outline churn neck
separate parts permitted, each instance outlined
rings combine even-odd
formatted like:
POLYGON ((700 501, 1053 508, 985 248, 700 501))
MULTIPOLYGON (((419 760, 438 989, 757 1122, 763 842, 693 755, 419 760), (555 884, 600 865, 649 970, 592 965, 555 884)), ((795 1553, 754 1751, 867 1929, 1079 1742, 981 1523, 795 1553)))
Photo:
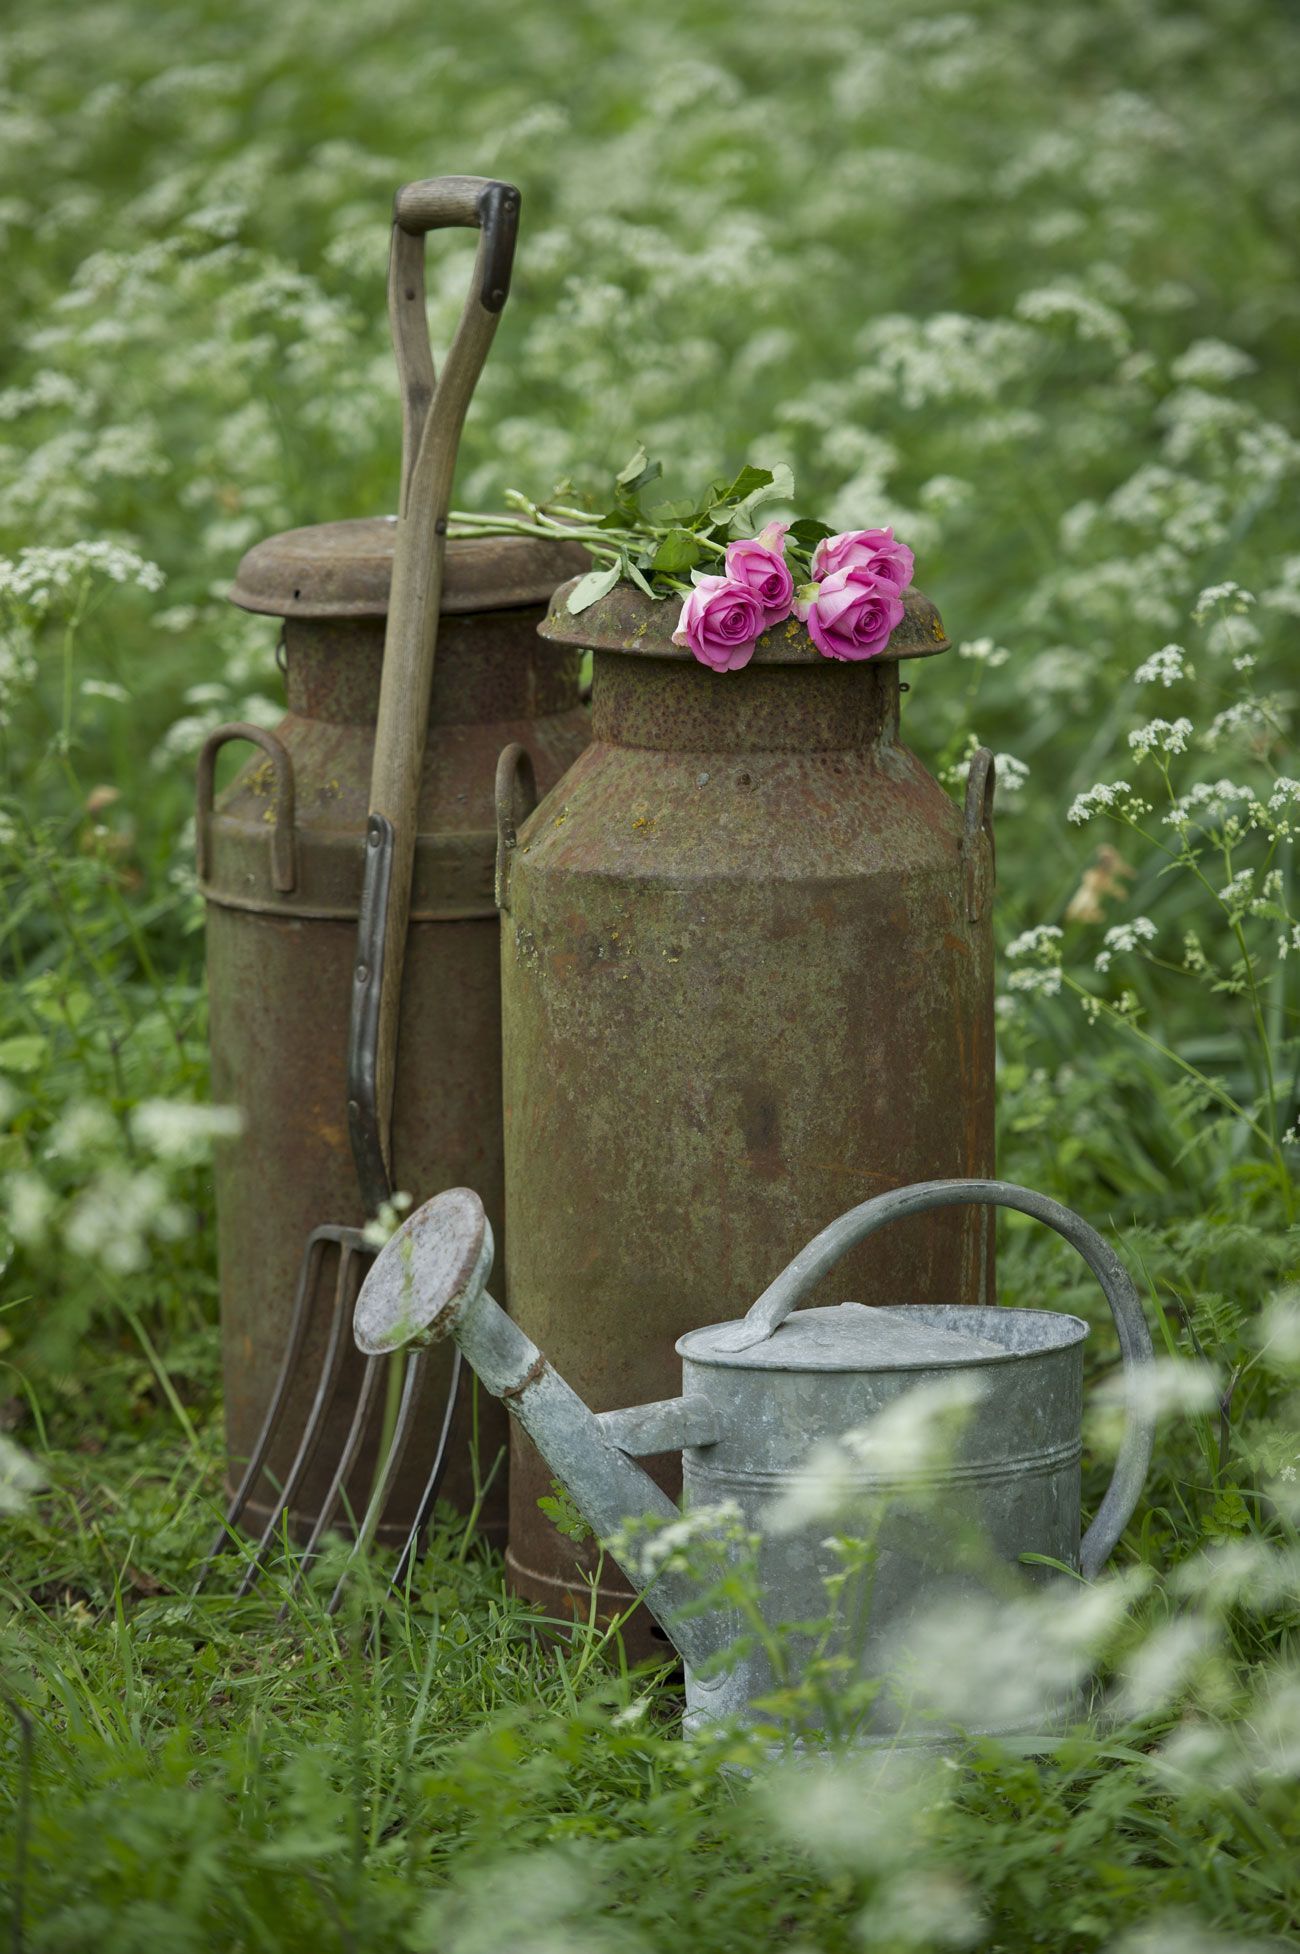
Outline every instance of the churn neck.
POLYGON ((891 746, 899 732, 899 662, 945 651, 949 645, 935 606, 919 592, 907 592, 904 617, 884 651, 868 661, 844 662, 824 658, 803 626, 791 618, 763 634, 748 665, 739 672, 717 673, 696 661, 688 649, 671 642, 679 606, 672 600, 655 602, 631 585, 623 584, 576 617, 567 612, 568 584, 557 590, 539 633, 549 643, 590 649, 593 657, 592 731, 595 741, 662 751, 827 752, 891 746))
POLYGON ((630 748, 711 752, 823 752, 893 745, 899 733, 899 687, 897 666, 830 664, 823 670, 785 667, 749 668, 734 674, 717 674, 698 664, 690 667, 651 657, 633 658, 600 650, 593 655, 592 739, 630 748))

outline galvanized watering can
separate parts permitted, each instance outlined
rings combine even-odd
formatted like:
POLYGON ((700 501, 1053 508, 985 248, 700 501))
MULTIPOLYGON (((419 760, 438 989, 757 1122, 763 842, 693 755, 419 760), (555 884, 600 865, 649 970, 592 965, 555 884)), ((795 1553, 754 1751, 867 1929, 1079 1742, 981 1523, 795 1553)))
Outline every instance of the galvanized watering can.
MULTIPOLYGON (((454 1337, 484 1385, 507 1405, 600 1538, 608 1541, 633 1521, 679 1522, 682 1512, 633 1460, 681 1449, 687 1510, 733 1501, 744 1529, 759 1536, 758 1569, 762 1614, 770 1630, 825 1614, 825 1580, 837 1570, 824 1513, 774 1526, 774 1508, 807 1482, 812 1449, 871 1428, 871 1421, 942 1378, 962 1378, 969 1409, 948 1457, 883 1456, 869 1446, 849 1450, 851 1490, 866 1510, 893 1494, 876 1535, 869 1612, 850 1649, 858 1673, 877 1674, 913 1624, 936 1609, 956 1609, 983 1587, 989 1566, 1001 1576, 1024 1554, 1043 1556, 1094 1577, 1106 1561, 1136 1505, 1150 1458, 1153 1423, 1136 1375, 1152 1356, 1149 1333, 1131 1280, 1106 1242, 1072 1211, 1037 1193, 993 1179, 920 1183, 865 1202, 820 1231, 740 1320, 693 1330, 680 1339, 682 1396, 621 1411, 593 1414, 487 1292, 493 1237, 476 1194, 450 1189, 414 1213, 383 1250, 362 1288, 353 1325, 357 1343, 368 1355, 454 1337), (795 1310, 846 1251, 890 1222, 958 1203, 1018 1209, 1055 1229, 1078 1251, 1103 1287, 1118 1331, 1128 1384, 1125 1429, 1110 1487, 1080 1541, 1082 1349, 1087 1323, 1057 1311, 937 1305, 867 1308, 854 1303, 795 1310), (952 1556, 953 1519, 981 1538, 988 1558, 981 1574, 952 1556)), ((701 1580, 666 1556, 645 1593, 645 1603, 685 1660, 687 1728, 747 1709, 774 1686, 770 1657, 757 1647, 721 1670, 716 1658, 737 1639, 740 1623, 725 1609, 700 1610, 701 1580)), ((891 1736, 891 1711, 882 1700, 866 1722, 865 1738, 891 1736)))

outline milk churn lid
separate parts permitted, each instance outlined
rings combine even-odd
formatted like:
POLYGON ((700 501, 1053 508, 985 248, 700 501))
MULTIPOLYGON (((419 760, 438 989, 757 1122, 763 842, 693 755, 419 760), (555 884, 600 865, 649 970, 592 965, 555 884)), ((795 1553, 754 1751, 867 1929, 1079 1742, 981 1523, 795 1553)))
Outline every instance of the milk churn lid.
MULTIPOLYGON (((254 546, 241 560, 230 600, 248 611, 288 618, 321 619, 386 616, 391 582, 396 517, 380 517, 329 522, 279 533, 254 546)), ((581 545, 526 537, 489 536, 448 540, 441 603, 443 613, 471 613, 547 602, 557 583, 589 567, 589 557, 581 545)))
MULTIPOLYGON (((606 595, 574 617, 565 606, 573 583, 569 581, 553 593, 549 613, 538 628, 542 638, 563 644, 689 662, 695 657, 689 648, 672 644, 680 605, 672 599, 654 601, 629 582, 620 582, 606 595)), ((904 593, 904 616, 872 663, 891 662, 934 655, 951 648, 936 606, 916 588, 904 593)), ((753 665, 820 665, 827 662, 812 640, 806 626, 792 617, 760 635, 751 661, 753 665)))
POLYGON ((866 1371, 948 1369, 1009 1357, 1005 1344, 935 1325, 908 1307, 868 1307, 848 1301, 838 1306, 794 1310, 771 1334, 739 1351, 726 1348, 726 1333, 735 1329, 735 1324, 712 1325, 687 1333, 676 1344, 677 1353, 697 1364, 785 1371, 866 1371))

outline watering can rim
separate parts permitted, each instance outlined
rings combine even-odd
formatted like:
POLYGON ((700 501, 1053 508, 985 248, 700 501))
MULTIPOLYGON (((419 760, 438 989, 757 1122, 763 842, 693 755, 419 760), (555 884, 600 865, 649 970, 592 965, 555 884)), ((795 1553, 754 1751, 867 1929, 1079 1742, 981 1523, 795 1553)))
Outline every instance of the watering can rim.
POLYGON ((796 1309, 765 1338, 739 1349, 718 1348, 709 1339, 736 1329, 738 1319, 700 1326, 677 1339, 675 1350, 682 1359, 700 1367, 764 1371, 842 1372, 866 1375, 907 1372, 922 1374, 1005 1364, 1048 1356, 1083 1343, 1091 1327, 1085 1320, 1068 1312, 1046 1309, 927 1304, 868 1307, 854 1303, 796 1309), (999 1321, 1041 1324, 1044 1334, 1032 1348, 990 1347, 980 1339, 959 1336, 951 1339, 969 1344, 966 1352, 936 1346, 936 1355, 882 1350, 874 1360, 862 1332, 869 1330, 868 1318, 889 1318, 892 1324, 906 1315, 929 1327, 947 1329, 949 1320, 962 1331, 989 1332, 999 1321), (832 1317, 840 1317, 845 1347, 842 1357, 816 1336, 832 1317), (849 1321, 839 1315, 846 1309, 863 1313, 849 1321))

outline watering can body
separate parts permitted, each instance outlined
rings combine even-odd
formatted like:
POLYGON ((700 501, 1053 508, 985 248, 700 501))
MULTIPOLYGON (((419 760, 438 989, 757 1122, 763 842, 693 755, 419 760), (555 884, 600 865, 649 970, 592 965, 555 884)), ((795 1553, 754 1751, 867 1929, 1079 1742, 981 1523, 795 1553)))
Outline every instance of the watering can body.
MULTIPOLYGON (((913 1625, 986 1589, 979 1573, 963 1561, 962 1543, 978 1541, 979 1557, 1010 1569, 1025 1552, 1077 1568, 1079 1554, 1083 1320, 1054 1312, 923 1305, 873 1310, 849 1303, 797 1311, 763 1343, 736 1354, 717 1347, 717 1325, 680 1340, 684 1396, 714 1408, 717 1438, 682 1450, 685 1510, 734 1510, 740 1534, 757 1537, 756 1586, 769 1628, 824 1618, 843 1565, 832 1537, 838 1527, 871 1535, 869 1563, 842 1591, 832 1632, 785 1634, 792 1670, 814 1651, 846 1659, 860 1677, 880 1677, 892 1666, 913 1625), (908 1432, 907 1405, 940 1382, 962 1386, 952 1443, 926 1443, 923 1431, 908 1432), (853 1439, 882 1420, 898 1442, 853 1449, 853 1439)), ((761 1641, 753 1640, 737 1662, 686 1669, 687 1727, 748 1710, 781 1684, 761 1641)), ((714 1616, 718 1653, 741 1640, 746 1625, 735 1611, 714 1616)), ((895 1727, 897 1706, 888 1694, 872 1710, 867 1729, 883 1734, 895 1727)))
MULTIPOLYGON (((346 1062, 369 788, 395 524, 379 519, 325 524, 271 538, 245 556, 231 597, 244 609, 280 619, 288 712, 274 730, 232 725, 215 730, 201 756, 198 831, 201 883, 206 902, 214 1098, 243 1112, 242 1137, 219 1150, 215 1172, 227 1437, 232 1478, 253 1448, 283 1355, 302 1241, 322 1222, 365 1221, 348 1137, 346 1062), (231 740, 253 740, 257 751, 213 804, 215 756, 231 740)), ((574 548, 503 539, 449 543, 419 822, 400 1036, 401 1068, 393 1131, 396 1185, 418 1197, 453 1180, 474 1180, 497 1227, 501 1223, 500 1036, 493 775, 502 744, 521 741, 548 787, 586 745, 589 718, 579 699, 579 655, 541 643, 535 632, 551 587, 574 569, 574 548)), ((261 1531, 307 1416, 327 1330, 313 1324, 261 1489, 245 1509, 247 1525, 261 1531)), ((355 1355, 329 1410, 329 1427, 290 1511, 292 1530, 307 1533, 350 1422, 361 1370, 355 1355)), ((427 1450, 414 1444, 384 1515, 381 1538, 403 1540, 427 1477, 427 1450)), ((465 1403, 442 1494, 465 1511, 472 1498, 465 1403)), ((361 1511, 374 1468, 378 1431, 368 1434, 349 1486, 352 1510, 361 1511)), ((504 1440, 505 1418, 492 1405, 480 1434, 485 1469, 504 1440)), ((504 1479, 499 1473, 482 1519, 489 1534, 504 1535, 504 1479)), ((428 1377, 426 1431, 446 1393, 450 1358, 428 1377)))
MULTIPOLYGON (((922 1183, 863 1203, 820 1232, 740 1320, 701 1328, 680 1338, 681 1396, 626 1409, 595 1414, 485 1291, 493 1244, 475 1196, 455 1189, 414 1214, 380 1256, 358 1298, 355 1337, 369 1353, 453 1336, 489 1391, 499 1396, 596 1532, 622 1556, 652 1613, 685 1659, 688 1727, 734 1714, 755 1715, 778 1680, 770 1651, 781 1637, 796 1672, 815 1644, 868 1678, 883 1674, 917 1622, 1010 1575, 1026 1554, 1095 1576, 1135 1507, 1150 1456, 1151 1422, 1138 1383, 1152 1346, 1129 1276, 1102 1238, 1058 1202, 1003 1182, 922 1183), (1048 1224, 1075 1246, 1101 1282, 1117 1325, 1129 1386, 1125 1433, 1110 1487, 1086 1534, 1079 1538, 1083 1320, 1051 1311, 943 1306, 794 1308, 823 1283, 841 1256, 891 1221, 974 1203, 1015 1208, 1048 1224), (765 1634, 745 1636, 746 1622, 676 1550, 683 1512, 634 1461, 681 1451, 687 1521, 702 1520, 725 1566, 757 1541, 757 1594, 765 1634), (828 1586, 840 1567, 819 1487, 818 1462, 844 1509, 874 1531, 868 1578, 827 1640, 798 1626, 826 1618, 828 1586), (947 1453, 907 1442, 908 1411, 922 1417, 926 1393, 960 1380, 961 1419, 947 1453)), ((894 1739, 898 1705, 885 1694, 871 1707, 859 1732, 867 1741, 894 1739)))
MULTIPOLYGON (((715 674, 670 641, 675 611, 624 584, 574 619, 557 591, 543 637, 593 653, 592 744, 536 810, 503 826, 500 890, 508 1243, 504 1261, 512 1314, 594 1409, 665 1397, 677 1387, 676 1339, 752 1299, 786 1251, 854 1200, 916 1178, 991 1173, 994 1159, 991 772, 986 754, 973 767, 965 808, 952 800, 899 739, 900 670, 948 645, 936 609, 915 590, 887 651, 859 665, 826 660, 794 621, 765 633, 743 675, 715 674)), ((972 1210, 897 1231, 874 1259, 851 1265, 848 1292, 870 1305, 898 1298, 979 1305, 991 1301, 992 1237, 986 1214, 972 1210)), ((522 1435, 512 1445, 509 1568, 516 1589, 558 1615, 587 1612, 594 1557, 550 1529, 536 1507, 552 1473, 522 1435)), ((607 1562, 602 1578, 605 1609, 626 1606, 628 1590, 607 1562)), ((666 1456, 651 1467, 668 1492, 679 1488, 678 1460, 666 1456)))

